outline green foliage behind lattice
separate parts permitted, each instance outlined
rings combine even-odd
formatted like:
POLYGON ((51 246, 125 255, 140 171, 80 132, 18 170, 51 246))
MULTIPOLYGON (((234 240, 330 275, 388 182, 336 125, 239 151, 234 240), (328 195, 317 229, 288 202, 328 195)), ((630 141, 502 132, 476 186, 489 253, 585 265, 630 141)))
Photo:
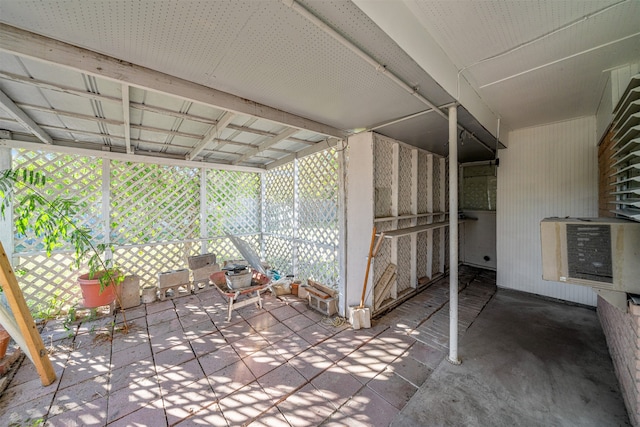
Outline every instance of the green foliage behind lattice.
POLYGON ((144 244, 152 242, 181 240, 199 238, 200 182, 199 169, 117 161, 113 161, 111 172, 111 218, 112 224, 111 239, 114 244, 144 244))

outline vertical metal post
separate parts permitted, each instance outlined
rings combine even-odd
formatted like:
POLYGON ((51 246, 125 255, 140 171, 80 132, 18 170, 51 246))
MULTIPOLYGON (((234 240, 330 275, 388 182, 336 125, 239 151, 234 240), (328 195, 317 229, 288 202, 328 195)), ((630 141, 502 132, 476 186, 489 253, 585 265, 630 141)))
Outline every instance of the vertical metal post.
MULTIPOLYGON (((14 250, 13 217, 13 203, 12 201, 13 197, 11 197, 9 204, 6 210, 4 219, 0 215, 0 239, 10 260, 12 260, 14 250)), ((0 171, 6 170, 12 168, 12 157, 11 148, 0 148, 0 171)), ((10 139, 10 135, 6 138, 10 139)))
POLYGON ((107 247, 104 255, 106 260, 113 259, 113 254, 108 244, 110 243, 111 243, 111 221, 110 217, 111 207, 111 194, 110 190, 111 180, 111 160, 103 157, 101 172, 102 177, 101 184, 101 191, 102 195, 101 202, 101 212, 104 232, 103 243, 107 244, 107 247))
POLYGON ((340 316, 347 316, 348 310, 346 290, 347 265, 346 262, 346 164, 344 152, 347 146, 345 141, 343 140, 336 146, 340 149, 337 149, 339 175, 338 188, 338 221, 339 239, 337 251, 338 257, 339 275, 338 286, 340 298, 342 305, 339 309, 340 316))
POLYGON ((293 273, 296 277, 298 273, 298 252, 299 222, 299 211, 300 207, 299 192, 299 163, 298 158, 294 160, 293 184, 294 188, 293 195, 293 207, 292 242, 292 275, 293 273))
POLYGON ((457 135, 458 131, 457 126, 457 106, 450 106, 448 115, 449 121, 449 232, 450 265, 449 269, 450 283, 449 317, 450 317, 449 355, 448 359, 450 363, 455 364, 462 363, 458 357, 458 176, 457 172, 458 168, 457 135))
POLYGON ((208 208, 207 203, 207 169, 203 167, 204 168, 200 168, 200 237, 200 254, 208 254, 208 235, 207 212, 208 208))

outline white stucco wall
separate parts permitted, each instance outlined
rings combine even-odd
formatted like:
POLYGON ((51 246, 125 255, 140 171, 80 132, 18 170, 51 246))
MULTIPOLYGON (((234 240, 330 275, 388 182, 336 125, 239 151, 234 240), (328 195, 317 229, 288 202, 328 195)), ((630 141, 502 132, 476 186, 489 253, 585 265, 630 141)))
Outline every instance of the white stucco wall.
POLYGON ((544 217, 596 217, 598 210, 598 181, 596 121, 594 116, 513 131, 509 135, 510 144, 508 149, 499 151, 500 165, 498 169, 497 213, 497 286, 595 306, 596 296, 592 288, 542 280, 540 222, 544 217))

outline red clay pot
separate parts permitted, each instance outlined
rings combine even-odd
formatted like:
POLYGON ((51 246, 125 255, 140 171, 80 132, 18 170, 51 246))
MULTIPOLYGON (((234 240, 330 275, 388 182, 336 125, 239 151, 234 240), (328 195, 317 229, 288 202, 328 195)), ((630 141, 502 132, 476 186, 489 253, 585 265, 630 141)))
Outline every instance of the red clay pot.
POLYGON ((87 308, 95 308, 111 304, 116 298, 115 285, 112 281, 111 285, 106 286, 102 292, 100 292, 100 278, 105 272, 97 272, 90 280, 89 273, 79 276, 78 281, 81 288, 83 299, 83 306, 87 308))

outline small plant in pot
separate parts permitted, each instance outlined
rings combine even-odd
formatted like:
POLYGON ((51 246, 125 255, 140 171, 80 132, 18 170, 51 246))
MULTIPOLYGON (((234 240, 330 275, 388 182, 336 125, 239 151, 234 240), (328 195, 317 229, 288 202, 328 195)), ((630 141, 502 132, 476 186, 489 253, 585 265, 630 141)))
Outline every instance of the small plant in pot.
MULTIPOLYGON (((88 308, 111 304, 115 299, 121 304, 118 288, 125 278, 112 259, 104 256, 110 245, 104 244, 95 244, 92 239, 91 230, 78 224, 76 216, 81 206, 75 199, 61 197, 49 198, 39 190, 47 183, 46 177, 40 172, 24 169, 9 169, 0 172, 0 214, 3 218, 17 187, 25 189, 20 196, 13 198, 16 231, 21 234, 31 233, 42 240, 47 256, 51 255, 54 249, 61 246, 66 242, 70 243, 74 251, 74 261, 72 267, 78 269, 86 263, 89 268, 89 272, 80 276, 79 281, 83 293, 84 305, 88 308)), ((123 309, 123 332, 128 332, 128 326, 123 309)))

